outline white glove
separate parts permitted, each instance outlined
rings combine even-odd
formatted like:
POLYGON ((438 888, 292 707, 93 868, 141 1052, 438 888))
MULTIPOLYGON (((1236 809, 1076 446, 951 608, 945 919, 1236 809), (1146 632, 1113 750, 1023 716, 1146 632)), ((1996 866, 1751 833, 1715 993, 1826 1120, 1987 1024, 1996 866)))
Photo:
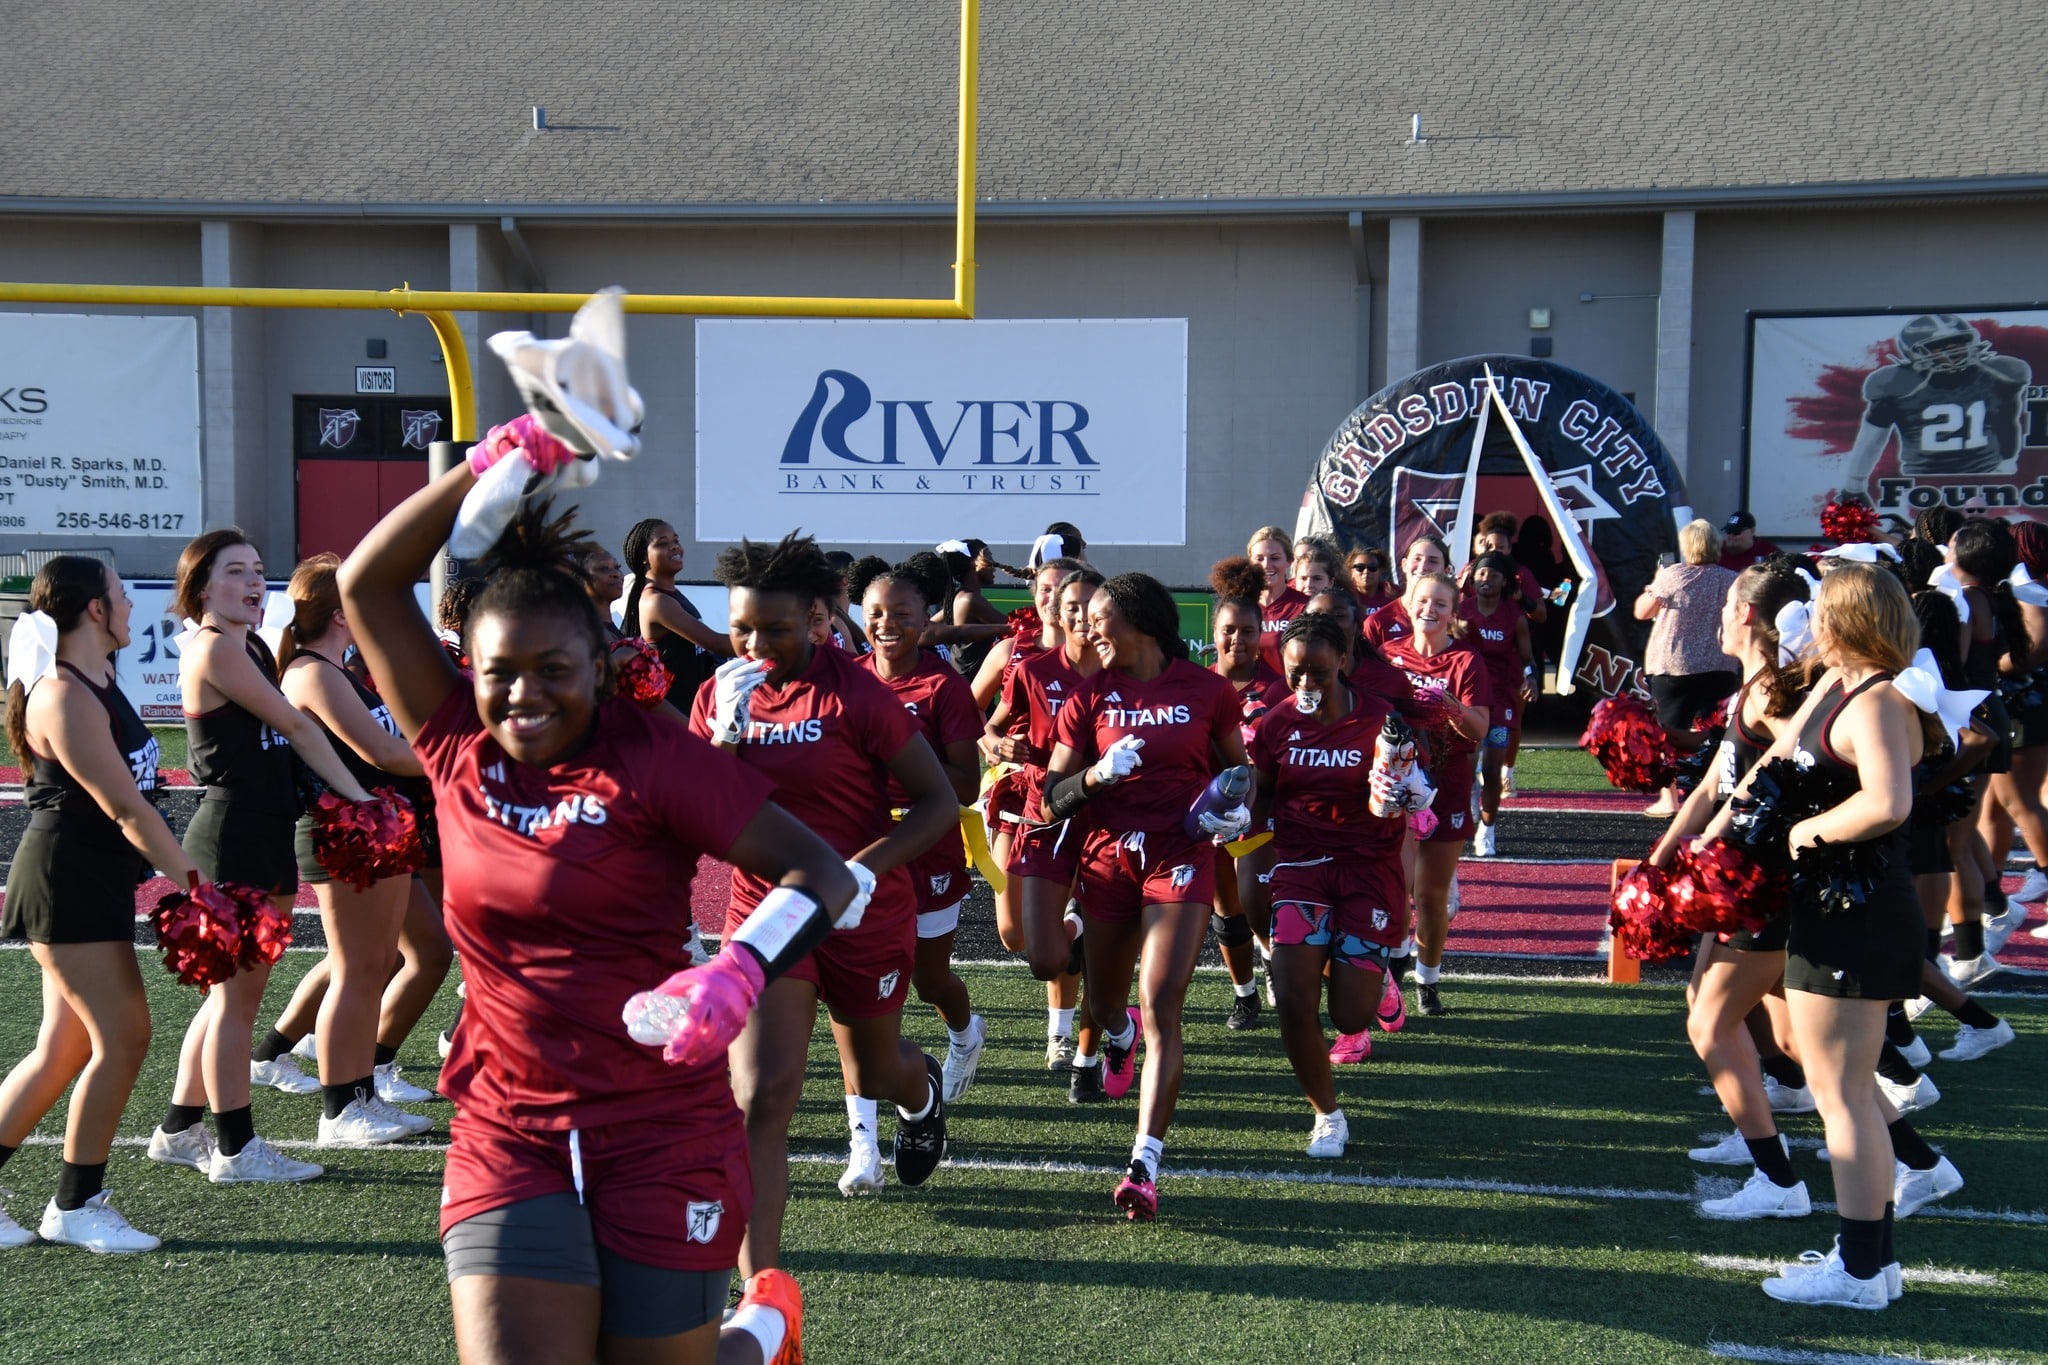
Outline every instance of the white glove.
POLYGON ((1140 752, 1145 742, 1141 737, 1127 735, 1116 740, 1091 769, 1099 784, 1112 785, 1128 777, 1143 764, 1140 752))
POLYGON ((1421 765, 1416 764, 1402 783, 1407 793, 1404 803, 1411 812, 1429 809, 1436 793, 1421 765))
POLYGON ((848 860, 845 865, 856 882, 857 892, 835 923, 834 928, 838 931, 850 930, 859 926, 867 906, 877 886, 877 877, 859 861, 848 860))
POLYGON ((713 738, 720 742, 736 745, 744 739, 749 721, 749 700, 751 692, 762 683, 773 665, 771 661, 735 658, 719 666, 713 674, 714 693, 713 738))
POLYGON ((1198 826, 1218 843, 1229 843, 1241 837, 1250 828, 1251 816, 1248 806, 1240 805, 1221 813, 1204 812, 1197 819, 1198 826))

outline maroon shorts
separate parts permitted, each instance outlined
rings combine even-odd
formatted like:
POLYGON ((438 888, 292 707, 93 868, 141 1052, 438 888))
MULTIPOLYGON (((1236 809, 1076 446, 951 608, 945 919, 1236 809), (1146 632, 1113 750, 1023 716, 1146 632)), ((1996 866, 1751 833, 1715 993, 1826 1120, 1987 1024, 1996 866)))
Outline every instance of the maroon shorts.
POLYGON ((956 907, 965 899, 970 887, 964 844, 958 829, 952 829, 942 836, 938 843, 910 863, 908 867, 917 913, 926 913, 956 907))
POLYGON ((1270 875, 1274 943, 1330 946, 1338 959, 1355 966, 1383 965, 1383 961, 1364 962, 1362 958, 1380 958, 1404 942, 1408 929, 1408 897, 1398 857, 1375 859, 1342 859, 1301 851, 1281 854, 1270 875))
MULTIPOLYGON (((809 982, 817 988, 819 998, 837 1015, 850 1018, 878 1017, 901 1010, 907 998, 916 951, 916 910, 907 873, 901 869, 881 877, 859 927, 846 931, 835 931, 783 976, 809 982)), ((726 924, 727 938, 743 923, 754 905, 740 901, 736 880, 734 902, 729 906, 726 924)))
POLYGON ((1431 776, 1437 792, 1430 809, 1437 817, 1437 825, 1424 842, 1462 842, 1472 836, 1473 818, 1471 811, 1473 789, 1475 784, 1474 755, 1471 750, 1463 750, 1446 757, 1438 771, 1431 776))
POLYGON ((508 1128, 469 1109, 458 1109, 451 1121, 440 1211, 441 1235, 466 1219, 529 1199, 564 1193, 576 1194, 588 1209, 595 1240, 605 1249, 636 1262, 671 1270, 715 1272, 735 1267, 751 1209, 753 1194, 744 1122, 721 1073, 715 1087, 707 1087, 700 1103, 724 1110, 715 1127, 705 1132, 701 1110, 682 1123, 672 1116, 651 1117, 581 1130, 536 1130, 508 1128))
POLYGON ((1019 831, 1025 806, 1027 784, 1030 780, 1029 769, 1020 768, 995 781, 989 791, 985 802, 991 842, 1004 833, 1014 835, 1019 831))
POLYGON ((1020 826, 1011 846, 1005 871, 1012 877, 1040 879, 1071 887, 1079 871, 1085 835, 1071 820, 1049 826, 1020 826))
POLYGON ((1186 903, 1209 907, 1214 900, 1217 866, 1214 844, 1207 838, 1192 840, 1177 829, 1138 832, 1090 831, 1083 848, 1076 895, 1085 917, 1114 922, 1132 922, 1139 918, 1144 905, 1186 903))

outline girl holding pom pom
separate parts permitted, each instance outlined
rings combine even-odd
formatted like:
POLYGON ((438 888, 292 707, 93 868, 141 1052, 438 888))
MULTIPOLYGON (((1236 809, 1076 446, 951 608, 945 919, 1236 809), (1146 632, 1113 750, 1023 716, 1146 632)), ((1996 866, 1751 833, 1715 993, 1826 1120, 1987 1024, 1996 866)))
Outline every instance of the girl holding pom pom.
MULTIPOLYGON (((119 578, 97 559, 63 554, 39 569, 10 645, 5 729, 17 760, 28 770, 24 798, 31 819, 9 870, 0 936, 27 940, 44 976, 44 1014, 35 1049, 0 1082, 0 1166, 7 1161, 74 1081, 58 1188, 40 1224, 41 1237, 104 1252, 155 1250, 159 1239, 134 1229, 109 1205, 103 1184, 108 1152, 150 1043, 151 1019, 133 945, 135 888, 153 864, 182 886, 196 871, 153 804, 159 779, 157 742, 119 689, 110 659, 129 642, 130 602, 119 578)), ((36 1236, 0 1211, 0 1249, 33 1242, 36 1236)))
MULTIPOLYGON (((463 641, 475 675, 467 680, 444 655, 413 594, 499 443, 487 441, 460 467, 414 495, 373 528, 339 572, 343 609, 402 734, 409 737, 432 783, 443 851, 447 925, 461 955, 469 992, 440 1088, 457 1104, 440 1208, 458 1347, 464 1360, 500 1359, 513 1349, 542 1359, 640 1358, 706 1362, 719 1353, 719 1321, 752 1197, 744 1127, 726 1074, 726 1053, 765 984, 805 956, 853 901, 855 882, 829 847, 769 800, 769 783, 687 732, 670 712, 613 696, 604 627, 573 563, 583 537, 528 506, 497 539, 463 641), (705 853, 727 860, 766 888, 759 907, 708 966, 692 969, 684 947, 692 872, 705 853), (673 1007, 665 1054, 636 1041, 644 1015, 626 1008, 650 996, 673 1007)), ((798 1338, 795 1283, 776 1272, 752 1281, 728 1337, 750 1334, 769 1360, 798 1338)))
MULTIPOLYGON (((289 917, 299 880, 293 849, 298 801, 291 757, 294 752, 340 796, 356 802, 370 799, 311 718, 294 708, 277 686, 275 660, 257 632, 267 591, 260 553, 236 527, 207 532, 186 546, 177 567, 174 609, 199 627, 183 638, 180 677, 192 774, 207 790, 185 834, 184 847, 207 879, 250 886, 267 893, 281 914, 289 917)), ((262 965, 239 971, 210 993, 185 1034, 171 1103, 148 1148, 150 1160, 202 1169, 214 1183, 302 1181, 322 1174, 320 1165, 287 1159, 255 1134, 249 1097, 251 1033, 270 970, 262 965), (210 1139, 200 1121, 203 1104, 213 1108, 218 1140, 210 1139)))

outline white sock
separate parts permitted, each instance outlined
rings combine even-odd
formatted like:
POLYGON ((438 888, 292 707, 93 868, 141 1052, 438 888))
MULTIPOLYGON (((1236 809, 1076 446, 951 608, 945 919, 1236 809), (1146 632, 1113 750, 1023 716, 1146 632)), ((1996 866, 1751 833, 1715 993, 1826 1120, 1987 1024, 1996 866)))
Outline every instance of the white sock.
POLYGON ((1253 996, 1257 993, 1257 986, 1256 979, 1241 983, 1232 983, 1236 994, 1240 998, 1247 998, 1253 996))
POLYGON ((1394 956, 1398 958, 1414 958, 1417 952, 1417 943, 1414 934, 1410 933, 1394 956))
POLYGON ((1099 1064, 1099 1056, 1091 1053, 1077 1053, 1072 1065, 1076 1068, 1093 1068, 1099 1064))
POLYGON ((928 1085, 928 1093, 926 1102, 915 1114, 897 1105, 897 1110, 901 1119, 910 1122, 920 1122, 929 1117, 938 1100, 937 1088, 928 1085))
POLYGON ((949 1025, 947 1030, 952 1044, 956 1047, 964 1050, 972 1045, 974 1041, 970 1019, 970 1028, 966 1030, 953 1030, 949 1025))
POLYGON ((1084 931, 1084 922, 1078 911, 1070 910, 1063 915, 1063 923, 1067 929, 1070 942, 1074 939, 1080 937, 1084 931))
POLYGON ((872 1099, 866 1099, 854 1094, 844 1096, 850 1130, 857 1132, 864 1128, 871 1137, 878 1132, 877 1124, 878 1102, 872 1099))
POLYGON ((1074 1036, 1074 1023, 1076 1010, 1072 1008, 1048 1008, 1048 1036, 1053 1038, 1074 1036))
POLYGON ((1415 965, 1415 975, 1418 982, 1425 985, 1434 985, 1440 980, 1440 966, 1432 966, 1418 961, 1415 965))
POLYGON ((1122 1049, 1128 1049, 1134 1046, 1138 1030, 1135 1022, 1130 1020, 1127 1015, 1123 1033, 1116 1035, 1105 1035, 1107 1041, 1122 1049))
POLYGON ((759 1346, 763 1362, 771 1361, 779 1351, 786 1335, 786 1323, 780 1311, 765 1304, 753 1303, 740 1308, 724 1326, 723 1331, 744 1332, 754 1337, 759 1346))
POLYGON ((1140 1135, 1134 1142, 1131 1155, 1133 1160, 1143 1163, 1148 1173, 1156 1177, 1163 1151, 1163 1140, 1155 1137, 1140 1135))

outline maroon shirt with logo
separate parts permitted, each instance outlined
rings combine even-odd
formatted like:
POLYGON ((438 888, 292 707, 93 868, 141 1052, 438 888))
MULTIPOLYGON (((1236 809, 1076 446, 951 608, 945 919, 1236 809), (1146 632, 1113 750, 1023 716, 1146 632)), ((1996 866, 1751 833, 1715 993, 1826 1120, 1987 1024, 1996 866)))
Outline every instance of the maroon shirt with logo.
POLYGON ((1188 811, 1217 770, 1211 750, 1235 732, 1242 715, 1237 691, 1227 680, 1188 661, 1174 659, 1154 679, 1143 683, 1118 670, 1105 669, 1084 681, 1079 693, 1061 709, 1055 724, 1055 741, 1070 748, 1085 768, 1126 734, 1142 737, 1141 765, 1126 779, 1097 791, 1089 802, 1089 815, 1097 828, 1119 831, 1180 830, 1188 811))
MULTIPOLYGON (((1520 607, 1503 596, 1493 614, 1482 614, 1475 599, 1469 598, 1461 603, 1457 616, 1468 625, 1463 643, 1479 655, 1485 666, 1494 706, 1512 706, 1519 698, 1524 666, 1516 641, 1516 624, 1525 615, 1520 607)), ((1505 724, 1500 718, 1494 717, 1494 724, 1505 724)))
POLYGON ((1311 598, 1290 586, 1273 596, 1261 609, 1262 624, 1260 648, 1262 660, 1277 673, 1281 667, 1280 640, 1289 623, 1306 609, 1311 598))
POLYGON ((1022 763, 1025 819, 1032 823, 1044 822, 1043 795, 1048 760, 1053 746, 1057 717, 1067 701, 1078 693, 1085 679, 1072 665, 1063 648, 1037 653, 1007 678, 1003 701, 1013 722, 1013 733, 1021 720, 1022 736, 1033 750, 1038 761, 1022 763))
POLYGON ((1301 714, 1291 695, 1271 708, 1258 724, 1249 755, 1272 793, 1275 846, 1283 861, 1293 854, 1311 858, 1334 852, 1346 857, 1398 856, 1406 825, 1405 816, 1386 820, 1371 814, 1369 780, 1380 730, 1392 709, 1383 699, 1353 691, 1351 712, 1328 725, 1301 714))

